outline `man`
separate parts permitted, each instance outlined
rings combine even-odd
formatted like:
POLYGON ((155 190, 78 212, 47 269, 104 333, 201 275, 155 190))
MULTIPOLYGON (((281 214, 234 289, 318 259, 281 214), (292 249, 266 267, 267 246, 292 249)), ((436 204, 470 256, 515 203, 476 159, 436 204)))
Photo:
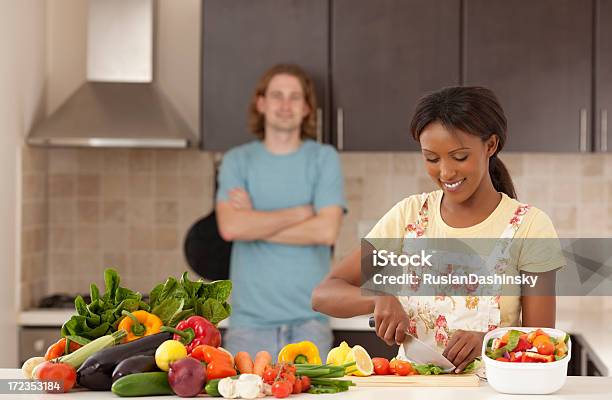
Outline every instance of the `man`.
POLYGON ((250 107, 250 129, 259 139, 226 152, 220 169, 216 211, 220 233, 225 240, 233 241, 230 274, 234 287, 232 294, 232 314, 223 345, 232 352, 247 351, 253 357, 259 350, 268 350, 274 358, 285 344, 306 340, 314 342, 324 356, 331 347, 333 339, 327 318, 311 309, 311 292, 329 270, 331 256, 330 247, 336 240, 345 206, 343 183, 338 154, 332 147, 314 142, 316 100, 312 81, 299 66, 282 64, 273 67, 264 74, 257 85, 250 107))

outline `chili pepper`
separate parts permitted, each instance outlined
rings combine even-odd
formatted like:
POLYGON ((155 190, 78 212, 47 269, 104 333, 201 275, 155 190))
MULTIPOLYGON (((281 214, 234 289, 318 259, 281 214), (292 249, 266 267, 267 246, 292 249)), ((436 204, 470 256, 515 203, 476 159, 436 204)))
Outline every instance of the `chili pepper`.
POLYGON ((297 343, 289 344, 282 348, 278 356, 278 362, 286 362, 300 364, 308 363, 309 364, 321 364, 321 360, 318 349, 315 344, 309 341, 304 341, 297 343))
POLYGON ((72 340, 68 340, 65 338, 60 338, 57 342, 53 344, 48 348, 44 357, 48 361, 57 358, 63 355, 71 353, 82 346, 72 340))
POLYGON ((191 354, 194 348, 200 345, 209 345, 215 347, 219 347, 221 343, 221 335, 216 326, 206 319, 200 316, 192 316, 178 323, 175 328, 167 327, 163 327, 161 331, 166 331, 174 333, 174 339, 183 343, 186 347, 188 354, 191 354))
POLYGON ((117 330, 123 329, 127 332, 126 341, 129 342, 141 338, 141 337, 159 333, 163 324, 160 318, 153 314, 143 310, 138 310, 131 313, 124 309, 122 313, 125 317, 119 323, 117 330))

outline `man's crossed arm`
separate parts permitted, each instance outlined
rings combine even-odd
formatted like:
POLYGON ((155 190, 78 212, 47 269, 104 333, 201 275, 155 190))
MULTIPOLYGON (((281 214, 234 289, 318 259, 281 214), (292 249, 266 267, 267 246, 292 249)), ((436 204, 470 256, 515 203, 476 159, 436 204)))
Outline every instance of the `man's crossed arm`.
POLYGON ((222 237, 227 241, 240 240, 244 241, 263 240, 278 243, 301 245, 311 245, 315 244, 332 245, 336 240, 340 227, 343 212, 341 206, 330 206, 321 208, 316 214, 311 206, 307 205, 271 211, 259 211, 253 209, 248 193, 244 189, 237 188, 229 191, 229 200, 217 203, 216 210, 219 230, 222 237))

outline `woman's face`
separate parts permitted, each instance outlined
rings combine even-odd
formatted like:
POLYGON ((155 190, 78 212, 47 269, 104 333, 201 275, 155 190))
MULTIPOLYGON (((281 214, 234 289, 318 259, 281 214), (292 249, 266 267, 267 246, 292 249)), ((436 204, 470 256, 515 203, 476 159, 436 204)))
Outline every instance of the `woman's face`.
POLYGON ((426 126, 420 136, 420 143, 427 172, 437 185, 442 189, 449 200, 455 203, 462 203, 471 197, 482 184, 487 184, 490 180, 488 169, 490 156, 496 151, 498 139, 496 135, 492 135, 485 143, 478 137, 457 129, 450 131, 437 121, 426 126))

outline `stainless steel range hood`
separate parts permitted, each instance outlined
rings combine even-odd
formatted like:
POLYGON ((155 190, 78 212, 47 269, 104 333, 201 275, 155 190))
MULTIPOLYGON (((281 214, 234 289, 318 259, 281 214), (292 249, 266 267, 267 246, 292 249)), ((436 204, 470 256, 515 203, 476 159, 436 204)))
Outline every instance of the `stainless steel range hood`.
POLYGON ((89 0, 87 67, 87 81, 63 104, 51 115, 35 126, 27 140, 27 144, 43 146, 117 147, 169 148, 184 148, 197 141, 195 135, 167 98, 153 81, 153 0, 89 0))

